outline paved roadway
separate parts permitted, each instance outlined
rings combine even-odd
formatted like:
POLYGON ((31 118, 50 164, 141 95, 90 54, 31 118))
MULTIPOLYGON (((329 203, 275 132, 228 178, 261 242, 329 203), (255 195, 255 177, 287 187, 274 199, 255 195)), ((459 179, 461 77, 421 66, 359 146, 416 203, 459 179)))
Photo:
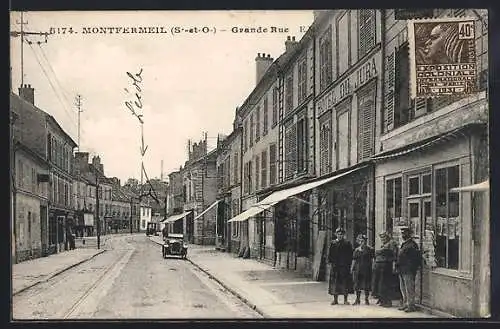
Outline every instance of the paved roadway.
POLYGON ((65 272, 46 282, 13 296, 13 319, 20 319, 159 319, 240 318, 260 318, 258 314, 196 268, 189 261, 178 259, 162 259, 160 247, 151 241, 144 235, 110 237, 105 246, 107 251, 91 260, 65 272))

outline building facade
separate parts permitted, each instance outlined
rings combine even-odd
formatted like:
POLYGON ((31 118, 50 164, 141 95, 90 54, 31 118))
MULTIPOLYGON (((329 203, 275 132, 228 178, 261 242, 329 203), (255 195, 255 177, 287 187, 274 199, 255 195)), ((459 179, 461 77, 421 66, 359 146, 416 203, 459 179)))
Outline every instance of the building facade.
POLYGON ((184 234, 191 243, 209 245, 215 245, 216 235, 216 209, 213 209, 206 213, 203 212, 216 201, 217 191, 217 171, 216 166, 217 154, 216 150, 207 153, 206 139, 198 144, 194 143, 189 153, 189 157, 182 172, 183 176, 183 193, 186 197, 183 205, 184 212, 189 213, 182 220, 184 234))
POLYGON ((72 165, 72 154, 76 144, 73 140, 61 127, 53 117, 35 106, 34 99, 34 90, 29 84, 19 88, 19 96, 11 94, 11 105, 19 116, 14 125, 14 135, 21 143, 46 160, 49 164, 50 183, 49 188, 48 221, 48 232, 49 236, 47 250, 48 254, 68 248, 66 237, 73 227, 74 223, 74 216, 72 190, 73 186, 72 165))
POLYGON ((217 153, 218 191, 217 200, 221 201, 218 204, 217 227, 217 232, 219 237, 218 244, 218 248, 231 252, 237 253, 240 247, 239 243, 240 233, 238 222, 231 225, 228 220, 240 213, 241 179, 240 173, 241 169, 241 126, 240 121, 237 116, 233 123, 233 130, 229 136, 218 139, 217 153))
POLYGON ((489 271, 489 266, 480 255, 486 247, 477 233, 487 217, 476 217, 474 209, 481 207, 471 193, 451 192, 454 189, 488 180, 488 111, 487 80, 488 56, 487 12, 482 10, 456 10, 433 10, 432 17, 472 17, 475 22, 476 65, 478 75, 477 92, 467 97, 445 96, 414 101, 410 97, 408 28, 406 19, 396 19, 396 10, 384 10, 385 27, 384 60, 386 64, 384 91, 385 101, 379 151, 374 158, 376 162, 376 229, 391 231, 396 239, 400 239, 400 227, 409 226, 424 255, 424 264, 418 276, 417 289, 417 300, 420 304, 452 314, 467 317, 479 315, 479 295, 481 291, 481 279, 486 277, 485 271, 489 271))
POLYGON ((140 206, 140 230, 142 231, 146 231, 148 225, 152 220, 152 210, 151 206, 147 203, 146 202, 142 202, 140 206))
POLYGON ((49 166, 46 160, 19 142, 15 141, 13 146, 15 157, 15 186, 14 190, 16 203, 15 208, 15 248, 16 252, 13 261, 18 262, 47 255, 49 243, 48 238, 48 212, 49 166))

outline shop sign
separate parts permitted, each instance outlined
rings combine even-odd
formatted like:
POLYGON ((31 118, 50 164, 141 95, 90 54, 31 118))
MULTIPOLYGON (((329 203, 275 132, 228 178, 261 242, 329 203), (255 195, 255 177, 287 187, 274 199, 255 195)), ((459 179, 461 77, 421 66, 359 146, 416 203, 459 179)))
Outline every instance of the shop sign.
POLYGON ((377 76, 381 70, 381 60, 379 52, 377 55, 370 58, 349 75, 338 83, 317 102, 317 114, 318 116, 338 103, 348 96, 354 93, 353 92, 373 78, 377 76))

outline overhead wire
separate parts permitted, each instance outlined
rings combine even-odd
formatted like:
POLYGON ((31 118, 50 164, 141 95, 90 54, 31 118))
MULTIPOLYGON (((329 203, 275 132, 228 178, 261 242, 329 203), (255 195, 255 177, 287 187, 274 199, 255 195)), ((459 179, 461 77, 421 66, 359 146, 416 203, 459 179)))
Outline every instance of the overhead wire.
POLYGON ((67 109, 65 104, 58 92, 47 72, 40 60, 39 56, 37 54, 32 45, 32 43, 29 39, 25 38, 25 39, 33 53, 36 60, 43 72, 49 83, 55 94, 62 106, 69 119, 70 119, 71 123, 73 123, 76 128, 78 126, 77 125, 67 109))

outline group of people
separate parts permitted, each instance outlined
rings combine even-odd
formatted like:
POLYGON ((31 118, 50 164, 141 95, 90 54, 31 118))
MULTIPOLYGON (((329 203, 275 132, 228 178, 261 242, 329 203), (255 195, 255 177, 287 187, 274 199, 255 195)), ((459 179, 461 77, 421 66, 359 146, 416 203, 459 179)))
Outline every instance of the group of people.
POLYGON ((391 307, 396 285, 394 281, 397 276, 399 283, 399 289, 402 301, 400 309, 406 312, 415 312, 415 283, 416 275, 422 261, 422 257, 418 245, 413 239, 409 228, 405 227, 401 229, 403 241, 400 247, 392 238, 390 234, 386 232, 379 234, 381 241, 381 247, 377 250, 367 245, 367 238, 364 234, 357 237, 358 246, 354 249, 351 243, 345 239, 345 232, 341 227, 335 231, 336 237, 330 244, 328 258, 330 270, 328 293, 333 296, 332 305, 338 305, 338 295, 343 295, 345 305, 349 304, 348 295, 354 291, 356 295, 354 305, 361 305, 361 293, 364 292, 364 303, 369 306, 370 293, 378 299, 377 304, 383 307, 391 307))

